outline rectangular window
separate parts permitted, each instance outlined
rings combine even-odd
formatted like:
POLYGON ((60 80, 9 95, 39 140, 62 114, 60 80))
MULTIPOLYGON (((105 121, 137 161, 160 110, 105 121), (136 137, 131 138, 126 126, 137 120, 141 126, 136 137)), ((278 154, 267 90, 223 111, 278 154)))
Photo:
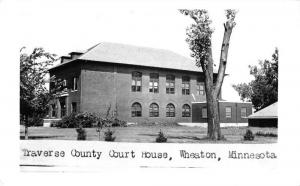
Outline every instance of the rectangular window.
POLYGON ((242 108, 241 109, 241 118, 246 118, 247 116, 247 109, 248 108, 244 107, 242 108))
POLYGON ((196 86, 197 90, 197 95, 205 95, 204 83, 202 82, 197 82, 197 88, 196 86))
POLYGON ((138 72, 133 72, 132 75, 132 81, 131 88, 132 92, 141 92, 142 80, 142 73, 138 72))
POLYGON ((78 77, 73 77, 73 85, 72 90, 78 90, 78 77))
POLYGON ((76 102, 72 102, 71 107, 71 111, 72 113, 76 113, 77 111, 77 103, 76 102))
POLYGON ((227 118, 231 118, 232 116, 232 108, 230 107, 225 107, 225 117, 227 118))
POLYGON ((190 78, 187 76, 183 76, 182 79, 182 94, 185 95, 189 95, 190 93, 190 78))
POLYGON ((175 92, 175 76, 171 75, 167 75, 166 78, 166 93, 169 94, 174 94, 175 92))
POLYGON ((202 108, 202 118, 207 118, 207 108, 202 108))
POLYGON ((149 88, 149 92, 156 93, 160 92, 159 91, 159 75, 156 73, 151 73, 150 75, 149 88))

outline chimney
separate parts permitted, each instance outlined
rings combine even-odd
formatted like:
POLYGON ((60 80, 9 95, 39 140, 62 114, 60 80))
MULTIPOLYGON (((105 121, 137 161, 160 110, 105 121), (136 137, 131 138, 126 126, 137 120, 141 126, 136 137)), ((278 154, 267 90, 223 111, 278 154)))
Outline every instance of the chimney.
POLYGON ((61 63, 65 63, 66 62, 71 61, 72 57, 71 59, 71 56, 62 56, 61 59, 61 63))
POLYGON ((72 52, 67 56, 62 56, 61 59, 61 63, 63 63, 71 61, 76 59, 81 56, 84 52, 72 52))

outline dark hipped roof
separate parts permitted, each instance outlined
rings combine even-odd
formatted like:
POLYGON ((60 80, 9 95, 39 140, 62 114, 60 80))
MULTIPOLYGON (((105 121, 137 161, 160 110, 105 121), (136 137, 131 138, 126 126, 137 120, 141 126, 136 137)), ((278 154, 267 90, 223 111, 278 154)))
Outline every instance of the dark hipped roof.
POLYGON ((194 60, 188 58, 180 55, 168 50, 162 49, 157 49, 146 47, 142 47, 124 44, 113 43, 103 42, 105 43, 100 43, 94 46, 89 49, 76 59, 70 61, 65 63, 63 63, 51 68, 52 69, 77 60, 77 59, 82 60, 101 62, 114 63, 152 67, 172 69, 199 72, 203 70, 197 67, 194 60))
POLYGON ((278 110, 277 112, 278 106, 277 107, 278 103, 279 102, 277 102, 275 103, 274 103, 265 108, 254 113, 247 118, 252 119, 257 119, 262 118, 260 119, 274 118, 278 118, 278 110))

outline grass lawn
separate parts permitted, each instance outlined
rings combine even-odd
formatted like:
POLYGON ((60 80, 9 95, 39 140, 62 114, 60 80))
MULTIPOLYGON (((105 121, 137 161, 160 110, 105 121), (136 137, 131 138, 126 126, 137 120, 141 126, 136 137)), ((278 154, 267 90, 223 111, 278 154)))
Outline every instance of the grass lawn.
MULTIPOLYGON (((268 143, 277 143, 277 137, 265 137, 255 136, 254 141, 244 141, 243 136, 247 129, 251 129, 254 134, 259 131, 266 133, 267 132, 277 134, 277 128, 269 128, 247 127, 234 127, 222 128, 222 133, 226 139, 225 141, 218 141, 216 142, 205 140, 207 129, 202 127, 195 127, 179 126, 175 125, 169 126, 161 125, 155 126, 153 125, 149 126, 135 125, 137 126, 119 127, 115 127, 111 129, 116 137, 116 142, 139 142, 150 143, 154 143, 160 129, 164 133, 167 138, 167 143, 255 143, 259 144, 268 143)), ((50 128, 40 127, 30 127, 28 131, 29 131, 29 139, 36 139, 41 140, 45 139, 62 140, 77 140, 77 133, 75 129, 50 128)), ((98 140, 98 135, 95 128, 86 128, 87 136, 87 140, 98 140)), ((21 127, 20 134, 20 138, 24 140, 24 127, 21 127)), ((104 127, 101 132, 101 141, 104 141, 104 131, 108 130, 104 127)))

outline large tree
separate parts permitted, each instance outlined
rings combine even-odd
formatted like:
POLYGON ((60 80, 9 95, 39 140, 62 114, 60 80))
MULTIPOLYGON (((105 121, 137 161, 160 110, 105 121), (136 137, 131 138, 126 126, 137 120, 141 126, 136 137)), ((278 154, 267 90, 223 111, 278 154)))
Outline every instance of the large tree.
POLYGON ((196 61, 196 66, 201 67, 205 77, 205 87, 207 104, 208 122, 208 138, 214 140, 218 139, 219 140, 223 138, 221 134, 220 124, 219 119, 218 100, 223 81, 225 75, 225 71, 227 63, 227 59, 230 39, 232 31, 236 24, 234 20, 235 19, 236 11, 230 9, 226 11, 226 16, 227 20, 224 24, 224 34, 222 43, 221 47, 221 51, 218 74, 214 82, 213 68, 214 64, 213 62, 211 37, 213 32, 213 30, 210 25, 212 21, 211 21, 207 10, 199 9, 189 10, 185 9, 181 9, 180 12, 185 15, 189 16, 193 19, 195 23, 188 27, 186 32, 187 34, 187 38, 186 40, 192 53, 191 55, 196 61))
POLYGON ((46 81, 46 76, 48 67, 52 65, 55 60, 55 54, 48 53, 42 48, 34 48, 32 52, 28 54, 24 51, 26 47, 22 47, 20 51, 20 115, 20 119, 21 123, 24 123, 25 127, 25 139, 29 138, 28 137, 28 133, 29 119, 37 117, 41 117, 45 116, 48 107, 48 103, 51 97, 45 85, 46 81))
POLYGON ((255 109, 258 110, 262 109, 278 101, 278 49, 276 48, 271 60, 263 60, 265 61, 259 60, 259 66, 253 65, 255 66, 249 66, 250 70, 250 75, 254 76, 254 80, 248 83, 240 83, 236 85, 233 85, 233 88, 240 94, 241 100, 245 101, 251 101, 255 109))

